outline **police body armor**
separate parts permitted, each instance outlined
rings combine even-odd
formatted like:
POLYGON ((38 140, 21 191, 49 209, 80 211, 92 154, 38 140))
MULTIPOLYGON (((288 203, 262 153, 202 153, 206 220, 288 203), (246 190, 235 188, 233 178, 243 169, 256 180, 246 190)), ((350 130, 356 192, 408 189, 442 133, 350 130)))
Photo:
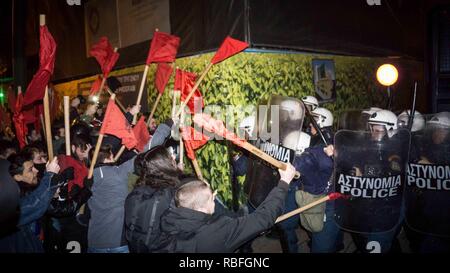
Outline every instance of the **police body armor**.
POLYGON ((400 129, 394 133, 387 135, 380 141, 373 140, 370 132, 343 130, 338 131, 335 137, 335 168, 334 183, 335 191, 343 194, 350 198, 339 199, 335 201, 335 221, 342 229, 359 233, 367 233, 386 232, 391 230, 400 222, 404 181, 406 172, 405 168, 408 158, 410 135, 406 129, 400 129))
MULTIPOLYGON (((304 118, 304 107, 300 100, 293 98, 273 95, 267 104, 263 102, 259 105, 264 105, 269 106, 268 111, 259 118, 257 128, 258 138, 253 144, 277 160, 292 164, 294 159, 296 146, 298 142, 304 118)), ((261 204, 270 192, 278 183, 280 178, 278 170, 271 165, 254 156, 250 156, 249 159, 244 192, 248 195, 249 204, 255 208, 261 204)))
POLYGON ((427 126, 423 131, 413 133, 410 155, 411 153, 407 171, 407 178, 405 188, 405 220, 407 225, 414 231, 435 236, 446 237, 450 237, 450 128, 443 128, 427 126))

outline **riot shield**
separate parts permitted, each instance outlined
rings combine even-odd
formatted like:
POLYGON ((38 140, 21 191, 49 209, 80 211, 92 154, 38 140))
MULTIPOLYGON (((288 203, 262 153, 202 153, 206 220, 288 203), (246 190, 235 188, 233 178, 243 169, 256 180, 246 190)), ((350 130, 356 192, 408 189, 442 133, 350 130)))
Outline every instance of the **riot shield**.
POLYGON ((368 120, 370 116, 370 115, 367 114, 362 112, 364 110, 360 109, 355 109, 357 110, 347 110, 343 112, 339 115, 338 124, 338 130, 344 130, 363 131, 367 131, 368 129, 368 120))
POLYGON ((411 146, 411 155, 408 166, 406 183, 405 188, 405 220, 407 225, 412 229, 417 232, 443 237, 450 237, 450 128, 435 126, 427 126, 424 130, 413 134, 411 146))
MULTIPOLYGON (((259 105, 268 106, 268 111, 263 111, 259 110, 257 131, 258 135, 255 145, 260 149, 271 156, 280 161, 292 163, 295 155, 295 150, 299 141, 302 126, 305 112, 304 107, 300 100, 293 98, 273 95, 268 102, 264 102, 259 105)), ((278 184, 279 178, 279 172, 267 163, 253 156, 249 158, 246 181, 248 192, 249 202, 254 208, 258 207, 272 189, 278 184)))
POLYGON ((409 131, 403 129, 387 134, 380 140, 370 132, 342 130, 335 135, 335 162, 334 185, 335 191, 350 197, 335 201, 335 221, 342 229, 358 233, 374 233, 391 231, 399 222, 401 214, 403 189, 409 150, 410 136, 409 131))

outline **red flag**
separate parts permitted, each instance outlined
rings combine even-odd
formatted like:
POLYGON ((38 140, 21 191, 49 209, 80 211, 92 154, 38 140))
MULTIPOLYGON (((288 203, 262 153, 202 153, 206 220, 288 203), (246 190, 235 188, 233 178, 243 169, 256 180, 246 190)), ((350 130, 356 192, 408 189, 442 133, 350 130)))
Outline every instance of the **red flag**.
POLYGON ((40 100, 44 98, 45 91, 45 87, 46 87, 50 78, 53 73, 57 46, 52 36, 48 30, 47 26, 40 26, 40 51, 39 55, 40 59, 40 65, 38 70, 29 84, 26 91, 24 98, 23 105, 29 105, 35 101, 40 100))
POLYGON ((31 107, 27 106, 29 107, 23 107, 21 113, 23 115, 25 124, 28 124, 33 123, 37 120, 38 116, 36 116, 37 108, 36 106, 31 107))
POLYGON ((176 69, 174 84, 174 90, 176 90, 181 91, 182 89, 182 77, 183 71, 179 69, 176 69))
POLYGON ((116 136, 122 140, 122 144, 126 146, 128 150, 136 147, 137 141, 132 129, 129 123, 124 116, 113 100, 110 99, 108 104, 102 126, 99 134, 108 134, 116 136))
POLYGON ((173 68, 165 63, 158 63, 158 65, 155 78, 155 84, 157 89, 160 94, 163 94, 166 86, 170 78, 173 71, 173 68))
MULTIPOLYGON (((188 96, 195 84, 196 78, 196 74, 184 71, 181 71, 181 100, 184 101, 188 96)), ((199 89, 197 88, 193 95, 187 104, 189 108, 191 113, 194 113, 195 108, 196 109, 200 109, 204 107, 204 103, 203 100, 202 95, 199 89)))
POLYGON ((144 146, 147 144, 150 139, 150 135, 147 128, 147 127, 144 116, 140 118, 140 119, 134 127, 133 130, 135 136, 137 141, 137 144, 136 149, 140 152, 144 151, 144 146))
POLYGON ((43 117, 43 104, 39 104, 34 106, 34 115, 35 119, 34 121, 34 125, 36 132, 40 132, 42 128, 41 127, 41 121, 40 116, 42 115, 43 117))
POLYGON ((194 123, 195 123, 206 130, 212 133, 214 133, 232 142, 236 145, 238 146, 242 146, 246 141, 242 139, 241 139, 234 133, 228 130, 225 126, 222 121, 218 120, 217 120, 206 114, 201 113, 203 114, 195 114, 193 119, 194 123))
POLYGON ((335 200, 340 198, 347 199, 348 199, 352 196, 350 195, 346 195, 336 192, 328 194, 329 200, 335 200))
POLYGON ((15 126, 16 132, 16 136, 18 140, 20 148, 21 150, 26 144, 26 136, 28 133, 28 131, 23 114, 22 115, 21 111, 23 104, 23 95, 20 91, 19 93, 16 100, 15 111, 13 117, 13 121, 15 126))
POLYGON ((200 148, 206 144, 208 142, 209 138, 201 133, 194 130, 194 128, 190 127, 183 127, 185 128, 181 128, 181 135, 183 139, 185 146, 186 154, 191 160, 195 159, 195 153, 194 151, 200 148))
POLYGON ((19 113, 14 115, 13 119, 16 131, 16 136, 18 140, 20 148, 21 149, 26 146, 26 135, 28 134, 28 130, 26 125, 25 124, 24 119, 22 113, 19 113))
POLYGON ((104 77, 107 77, 117 61, 119 57, 119 53, 115 52, 110 43, 107 37, 101 37, 98 43, 94 44, 91 48, 90 53, 91 56, 95 57, 98 63, 100 64, 102 72, 104 77))
POLYGON ((216 53, 211 61, 211 63, 216 64, 240 52, 247 48, 249 45, 245 42, 240 41, 227 36, 226 38, 216 53))
POLYGON ((85 187, 84 186, 84 178, 87 177, 88 173, 88 169, 83 162, 80 161, 70 156, 62 155, 58 155, 58 163, 60 167, 61 172, 70 167, 74 167, 74 179, 68 181, 68 191, 70 192, 73 186, 77 185, 81 188, 85 187))
POLYGON ((180 38, 163 32, 155 31, 154 35, 152 39, 147 59, 146 64, 166 62, 174 62, 175 60, 180 41, 180 38))
POLYGON ((102 81, 101 77, 98 77, 93 83, 90 90, 90 96, 95 96, 98 92, 100 89, 102 81))

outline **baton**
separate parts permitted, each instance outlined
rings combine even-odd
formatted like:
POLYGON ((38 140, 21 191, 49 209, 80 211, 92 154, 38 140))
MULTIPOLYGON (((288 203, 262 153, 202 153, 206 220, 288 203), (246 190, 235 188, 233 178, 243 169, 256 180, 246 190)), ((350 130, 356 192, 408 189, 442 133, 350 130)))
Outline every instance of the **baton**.
POLYGON ((417 85, 417 81, 416 80, 415 84, 413 96, 412 107, 411 106, 410 114, 408 122, 408 130, 411 132, 413 124, 415 114, 416 102, 417 85))
POLYGON ((307 116, 309 116, 311 120, 311 122, 313 126, 316 130, 320 136, 326 146, 330 145, 329 144, 326 140, 321 130, 310 111, 306 105, 301 98, 300 100, 303 104, 306 111, 307 116))

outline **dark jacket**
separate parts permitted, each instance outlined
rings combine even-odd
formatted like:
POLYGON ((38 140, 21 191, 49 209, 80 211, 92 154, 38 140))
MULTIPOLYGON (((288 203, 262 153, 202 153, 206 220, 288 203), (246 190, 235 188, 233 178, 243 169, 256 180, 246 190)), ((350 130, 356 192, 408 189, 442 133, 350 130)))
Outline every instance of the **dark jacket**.
POLYGON ((170 236, 174 238, 176 247, 172 251, 179 252, 192 253, 196 252, 203 253, 222 253, 233 252, 242 245, 255 237, 263 231, 268 229, 273 226, 276 219, 282 212, 286 195, 288 189, 288 185, 285 181, 280 181, 277 187, 273 189, 262 204, 252 213, 243 217, 233 218, 225 216, 216 216, 181 207, 171 207, 161 219, 161 228, 166 236, 170 236))
POLYGON ((6 235, 15 228, 18 217, 18 210, 20 194, 20 190, 17 184, 10 175, 8 170, 10 163, 4 159, 0 159, 0 238, 6 235))
POLYGON ((43 252, 42 243, 35 234, 33 230, 37 221, 44 215, 57 188, 51 186, 51 180, 54 174, 46 172, 40 182, 38 187, 23 197, 21 197, 19 202, 20 212, 19 220, 17 225, 18 231, 11 235, 0 240, 0 252, 22 253, 37 252, 43 252))
POLYGON ((333 161, 331 157, 327 156, 323 150, 326 147, 323 145, 317 145, 319 146, 310 147, 305 150, 300 156, 296 156, 294 160, 293 164, 297 171, 299 171, 302 177, 299 188, 309 193, 316 195, 325 193, 333 171, 333 161))

